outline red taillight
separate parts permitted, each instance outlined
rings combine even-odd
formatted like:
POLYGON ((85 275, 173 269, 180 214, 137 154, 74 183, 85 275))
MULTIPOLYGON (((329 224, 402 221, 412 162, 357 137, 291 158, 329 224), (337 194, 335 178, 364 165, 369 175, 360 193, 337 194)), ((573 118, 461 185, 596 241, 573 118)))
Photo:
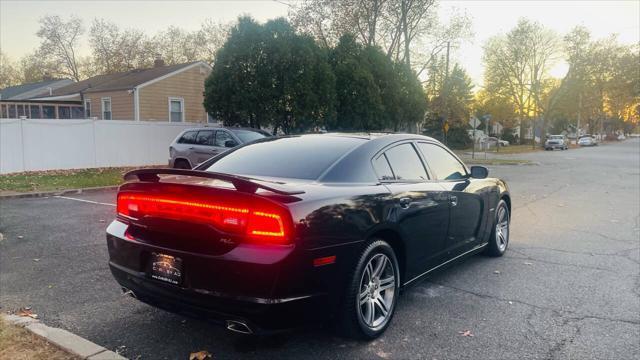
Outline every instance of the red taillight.
POLYGON ((117 214, 127 218, 140 219, 144 217, 151 217, 164 218, 182 221, 210 224, 223 231, 234 233, 246 234, 249 239, 262 243, 269 243, 286 244, 290 242, 287 217, 287 212, 280 207, 267 203, 256 206, 230 205, 198 200, 187 200, 165 196, 141 194, 119 193, 117 201, 117 214))

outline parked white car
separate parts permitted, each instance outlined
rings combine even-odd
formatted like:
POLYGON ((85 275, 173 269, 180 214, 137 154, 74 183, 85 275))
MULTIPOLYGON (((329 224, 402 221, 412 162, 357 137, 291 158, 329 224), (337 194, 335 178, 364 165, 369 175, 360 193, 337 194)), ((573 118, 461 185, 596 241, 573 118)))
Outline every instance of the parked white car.
POLYGON ((596 139, 591 135, 587 134, 588 135, 582 135, 578 140, 578 145, 583 146, 597 146, 598 144, 596 139))
POLYGON ((499 139, 495 137, 486 137, 480 140, 481 143, 487 143, 489 147, 495 147, 497 143, 498 144, 502 147, 508 146, 510 145, 509 141, 499 139))

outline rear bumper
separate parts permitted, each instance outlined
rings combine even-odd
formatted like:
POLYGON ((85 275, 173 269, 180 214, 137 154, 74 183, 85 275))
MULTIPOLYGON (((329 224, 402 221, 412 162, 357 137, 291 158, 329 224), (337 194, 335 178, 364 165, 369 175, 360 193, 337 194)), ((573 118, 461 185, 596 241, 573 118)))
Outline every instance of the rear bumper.
POLYGON ((109 267, 115 279, 125 291, 130 291, 132 296, 145 303, 168 311, 200 319, 211 321, 222 324, 229 320, 240 321, 247 324, 251 331, 258 334, 278 332, 292 328, 303 326, 307 323, 312 322, 317 318, 308 310, 322 308, 322 304, 326 302, 326 295, 306 295, 289 298, 248 298, 203 290, 197 290, 181 288, 149 279, 145 273, 137 273, 110 262, 109 267))
POLYGON ((270 333, 321 322, 331 315, 341 300, 348 272, 352 265, 348 260, 360 244, 349 244, 327 249, 302 251, 294 247, 270 248, 259 248, 239 245, 223 255, 206 255, 163 248, 125 236, 127 225, 116 220, 107 229, 107 242, 109 253, 109 267, 114 277, 122 288, 132 292, 136 299, 165 310, 215 321, 240 320, 248 324, 254 332, 270 333), (179 286, 152 279, 149 274, 151 252, 156 252, 178 257, 183 261, 183 281, 179 286), (335 264, 319 267, 313 267, 313 258, 335 254, 339 260, 335 264))

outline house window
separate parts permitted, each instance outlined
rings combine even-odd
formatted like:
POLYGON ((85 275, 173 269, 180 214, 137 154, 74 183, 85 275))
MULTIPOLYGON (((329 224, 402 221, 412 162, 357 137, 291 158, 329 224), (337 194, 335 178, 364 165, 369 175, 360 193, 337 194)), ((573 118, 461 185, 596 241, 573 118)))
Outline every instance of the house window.
POLYGON ((2 118, 6 118, 8 117, 7 110, 7 105, 3 104, 2 103, 1 108, 0 117, 2 118))
POLYGON ((59 106, 58 109, 58 118, 61 119, 70 119, 71 117, 71 111, 69 106, 59 106))
POLYGON ((25 115, 25 110, 24 105, 17 105, 17 113, 18 117, 26 116, 25 115))
POLYGON ((42 108, 42 118, 47 119, 55 119, 55 107, 53 106, 47 105, 43 105, 42 108))
POLYGON ((89 99, 85 99, 84 108, 84 115, 87 119, 91 117, 91 100, 89 99))
POLYGON ((71 109, 71 118, 74 119, 83 119, 84 117, 83 107, 77 106, 72 106, 71 109))
POLYGON ((8 110, 9 118, 16 118, 16 105, 12 104, 10 104, 6 106, 8 106, 8 110))
POLYGON ((111 120, 112 118, 112 108, 111 99, 112 98, 108 97, 107 98, 103 98, 101 99, 102 103, 102 119, 105 120, 111 120))
POLYGON ((184 121, 184 98, 169 98, 169 113, 170 117, 169 117, 171 122, 180 122, 184 121))
POLYGON ((40 106, 38 105, 31 105, 30 108, 30 118, 35 119, 41 118, 40 106))

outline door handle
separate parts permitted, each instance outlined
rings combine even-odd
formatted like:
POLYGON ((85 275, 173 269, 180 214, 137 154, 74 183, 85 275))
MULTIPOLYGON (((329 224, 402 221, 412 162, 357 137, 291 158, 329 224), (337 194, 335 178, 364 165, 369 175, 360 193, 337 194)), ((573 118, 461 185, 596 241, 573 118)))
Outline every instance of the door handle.
POLYGON ((401 208, 406 209, 410 207, 411 203, 411 199, 409 198, 402 198, 400 199, 399 200, 399 204, 401 208))
POLYGON ((451 195, 449 199, 451 205, 453 206, 457 206, 458 202, 458 200, 457 196, 453 195, 451 195))

